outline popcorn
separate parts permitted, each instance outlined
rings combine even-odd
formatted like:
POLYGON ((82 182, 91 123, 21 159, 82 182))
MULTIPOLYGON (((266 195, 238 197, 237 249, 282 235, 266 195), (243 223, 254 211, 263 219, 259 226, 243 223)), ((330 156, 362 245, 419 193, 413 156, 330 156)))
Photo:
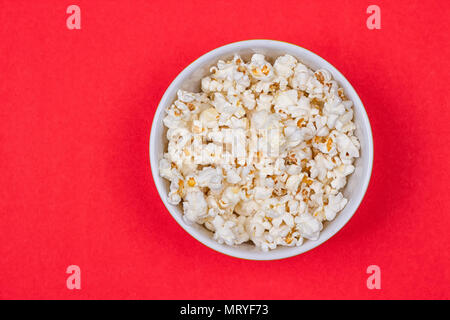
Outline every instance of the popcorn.
POLYGON ((208 209, 206 200, 205 200, 203 192, 198 190, 194 190, 196 191, 191 191, 187 192, 183 203, 184 217, 187 222, 195 222, 207 215, 207 209, 208 209))
POLYGON ((343 197, 342 193, 338 193, 336 196, 332 195, 329 196, 328 203, 329 204, 324 207, 325 215, 326 219, 329 221, 333 220, 338 212, 344 208, 347 203, 348 200, 343 197))
POLYGON ((180 179, 176 179, 171 182, 169 191, 168 200, 170 204, 175 205, 179 204, 181 200, 182 194, 183 196, 184 181, 180 179))
POLYGON ((225 221, 221 216, 217 215, 212 222, 213 226, 216 231, 214 234, 214 239, 218 241, 220 243, 225 243, 229 245, 231 245, 235 244, 235 240, 236 236, 233 231, 232 228, 236 226, 236 223, 233 221, 225 221))
POLYGON ((223 178, 220 169, 216 168, 217 169, 210 167, 206 167, 199 171, 197 175, 196 182, 199 187, 206 187, 214 191, 219 191, 221 190, 223 186, 222 182, 223 178))
POLYGON ((319 238, 319 234, 323 227, 322 223, 316 219, 311 215, 307 213, 305 213, 300 215, 295 218, 295 222, 300 234, 305 238, 312 240, 316 240, 319 238))
POLYGON ((199 117, 199 120, 203 127, 210 128, 214 128, 218 126, 219 114, 216 109, 211 107, 202 111, 199 117))
POLYGON ((294 194, 298 188, 301 181, 303 177, 299 175, 292 175, 287 179, 286 184, 286 188, 290 193, 294 194))
POLYGON ((353 103, 346 99, 343 91, 326 70, 312 70, 290 55, 279 56, 272 65, 263 54, 254 54, 247 64, 238 54, 228 61, 221 60, 210 69, 211 74, 201 79, 201 93, 195 93, 179 90, 176 101, 168 107, 163 121, 167 129, 168 148, 159 164, 159 174, 170 182, 168 197, 168 202, 173 205, 182 205, 185 222, 200 224, 212 232, 214 240, 229 245, 236 245, 246 242, 251 242, 262 250, 270 250, 280 246, 301 246, 304 239, 317 240, 323 227, 322 221, 331 221, 346 205, 348 201, 341 192, 347 183, 347 177, 355 171, 354 160, 359 157, 360 143, 354 134, 353 103))
POLYGON ((254 94, 250 92, 252 91, 247 90, 245 91, 244 91, 241 97, 242 98, 242 102, 245 108, 249 110, 253 110, 255 108, 256 104, 256 100, 254 94))
POLYGON ((240 194, 241 189, 237 186, 228 186, 224 191, 220 200, 219 199, 219 204, 224 208, 230 207, 234 207, 241 199, 240 194))
POLYGON ((267 81, 271 79, 272 78, 274 73, 273 68, 265 59, 265 57, 261 54, 254 54, 251 59, 251 62, 249 63, 247 69, 248 67, 249 72, 254 79, 259 80, 267 81))
POLYGON ((348 158, 355 158, 359 157, 359 149, 349 137, 345 134, 341 133, 337 133, 336 140, 337 148, 341 155, 341 157, 348 158))
POLYGON ((254 188, 254 199, 257 200, 263 200, 271 196, 272 192, 273 192, 273 188, 269 187, 259 187, 259 186, 254 188))
POLYGON ((206 77, 201 80, 201 87, 202 91, 207 92, 218 92, 222 91, 224 86, 223 85, 222 83, 209 77, 206 77))
POLYGON ((234 208, 234 212, 242 216, 250 216, 254 214, 255 212, 259 210, 260 206, 260 204, 254 200, 250 199, 252 198, 251 194, 247 193, 249 191, 245 189, 247 188, 242 188, 241 199, 236 205, 234 208))
POLYGON ((237 169, 235 169, 230 166, 231 167, 229 167, 225 169, 226 173, 226 181, 231 184, 238 184, 241 180, 242 179, 238 172, 240 171, 237 169))
POLYGON ((283 55, 285 56, 278 57, 275 62, 274 64, 274 68, 277 74, 281 77, 286 79, 290 77, 294 73, 293 69, 294 69, 297 63, 297 60, 293 57, 289 55, 283 55))

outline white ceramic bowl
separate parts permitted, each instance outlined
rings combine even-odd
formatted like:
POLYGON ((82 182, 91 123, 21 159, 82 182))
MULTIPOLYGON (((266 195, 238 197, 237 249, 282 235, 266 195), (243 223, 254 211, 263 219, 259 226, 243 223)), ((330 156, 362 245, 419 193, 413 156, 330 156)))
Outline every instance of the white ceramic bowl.
POLYGON ((240 258, 254 260, 272 260, 285 258, 297 255, 307 251, 323 243, 335 234, 346 224, 356 211, 362 200, 367 189, 371 175, 373 160, 373 142, 370 124, 364 107, 358 95, 347 79, 334 67, 321 57, 301 47, 284 42, 271 40, 249 40, 229 44, 218 48, 205 54, 186 67, 175 79, 170 85, 160 101, 153 120, 150 138, 150 159, 153 178, 160 196, 165 206, 180 226, 196 239, 205 245, 224 254, 240 258), (325 69, 329 71, 333 77, 344 89, 346 95, 354 104, 354 119, 356 126, 355 133, 361 142, 361 157, 355 161, 355 172, 349 177, 348 182, 343 192, 349 201, 345 208, 339 213, 333 221, 325 223, 319 239, 315 241, 305 239, 303 245, 296 247, 277 247, 274 251, 264 252, 251 244, 242 244, 235 247, 217 243, 212 237, 212 233, 202 226, 197 224, 189 225, 182 219, 182 205, 175 206, 168 203, 167 198, 170 183, 159 175, 158 165, 167 145, 166 130, 163 124, 164 110, 175 100, 177 90, 181 89, 195 92, 200 92, 200 79, 209 73, 209 68, 220 59, 232 58, 235 53, 240 55, 247 62, 253 53, 261 53, 268 57, 269 61, 281 55, 289 54, 295 57, 314 70, 325 69))

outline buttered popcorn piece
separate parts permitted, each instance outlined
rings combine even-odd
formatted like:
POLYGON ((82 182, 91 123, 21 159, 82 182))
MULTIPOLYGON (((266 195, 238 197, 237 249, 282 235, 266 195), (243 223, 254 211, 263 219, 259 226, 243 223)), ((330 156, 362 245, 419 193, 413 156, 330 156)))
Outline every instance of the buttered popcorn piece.
POLYGON ((274 249, 278 246, 301 246, 304 239, 315 240, 319 238, 324 221, 332 221, 348 202, 342 192, 348 177, 355 170, 354 161, 360 154, 360 143, 354 134, 353 105, 345 96, 343 91, 326 70, 314 71, 290 55, 279 56, 272 64, 263 54, 254 54, 247 63, 238 55, 227 61, 220 60, 201 81, 201 92, 195 93, 179 90, 175 101, 167 110, 163 121, 167 129, 168 147, 159 164, 160 175, 169 181, 168 202, 173 205, 181 205, 186 223, 197 223, 203 225, 213 233, 213 238, 220 243, 234 246, 249 241, 263 250, 274 249))

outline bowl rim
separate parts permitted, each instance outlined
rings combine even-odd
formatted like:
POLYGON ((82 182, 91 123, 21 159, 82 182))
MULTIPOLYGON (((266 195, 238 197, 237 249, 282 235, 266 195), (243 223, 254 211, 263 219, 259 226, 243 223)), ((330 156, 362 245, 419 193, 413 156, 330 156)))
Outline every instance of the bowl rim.
POLYGON ((349 81, 341 72, 325 59, 313 52, 296 44, 291 43, 279 40, 263 39, 252 39, 234 42, 220 46, 200 56, 184 68, 172 81, 166 89, 158 104, 154 114, 151 126, 149 141, 149 157, 152 177, 160 198, 174 220, 192 237, 205 246, 215 251, 231 257, 238 258, 245 260, 256 261, 280 260, 296 256, 309 251, 321 245, 337 234, 350 220, 356 212, 361 204, 367 191, 371 178, 373 166, 374 148, 372 131, 369 119, 365 108, 357 92, 349 81), (323 235, 323 230, 320 238, 314 241, 308 240, 313 243, 306 249, 304 244, 297 247, 290 247, 296 249, 283 254, 276 249, 265 252, 261 251, 257 253, 239 251, 239 246, 233 246, 221 245, 211 238, 195 232, 195 230, 190 228, 182 218, 177 216, 177 212, 172 212, 173 208, 169 206, 166 199, 167 195, 160 182, 163 178, 159 176, 159 164, 156 158, 152 162, 152 158, 157 156, 152 152, 156 147, 156 133, 157 120, 161 112, 164 112, 165 105, 170 92, 174 89, 178 89, 182 83, 180 79, 186 74, 206 60, 213 56, 219 51, 235 47, 239 50, 238 46, 243 44, 258 47, 264 47, 273 46, 275 50, 281 45, 290 47, 293 49, 302 51, 320 62, 321 67, 329 71, 342 77, 346 83, 346 86, 354 93, 356 100, 353 105, 359 104, 362 118, 366 128, 369 145, 367 146, 368 160, 367 172, 364 176, 362 186, 362 191, 359 198, 354 206, 353 212, 348 213, 348 218, 332 232, 327 235, 323 235))

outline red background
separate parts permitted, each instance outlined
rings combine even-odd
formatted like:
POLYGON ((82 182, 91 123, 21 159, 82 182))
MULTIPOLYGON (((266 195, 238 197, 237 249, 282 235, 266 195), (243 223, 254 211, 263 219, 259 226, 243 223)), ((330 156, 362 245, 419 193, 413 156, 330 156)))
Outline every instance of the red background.
POLYGON ((405 298, 409 299, 450 298, 449 192, 449 70, 448 1, 282 1, 156 1, 0 1, 0 298, 97 298, 264 299, 405 298), (281 261, 255 262, 241 260, 216 253, 191 238, 171 217, 159 199, 150 172, 148 146, 152 118, 158 103, 168 85, 183 68, 202 54, 227 43, 254 38, 278 39, 301 45, 330 61, 351 81, 365 105, 373 128, 375 156, 372 178, 366 197, 352 220, 327 243, 305 254, 281 261), (75 3, 81 7, 82 30, 66 29, 66 6, 75 3), (73 264, 81 267, 82 290, 66 289, 66 267, 73 264), (368 30, 366 9, 372 3, 381 7, 382 30, 368 30), (381 266, 382 290, 368 290, 366 268, 373 264, 381 266))

